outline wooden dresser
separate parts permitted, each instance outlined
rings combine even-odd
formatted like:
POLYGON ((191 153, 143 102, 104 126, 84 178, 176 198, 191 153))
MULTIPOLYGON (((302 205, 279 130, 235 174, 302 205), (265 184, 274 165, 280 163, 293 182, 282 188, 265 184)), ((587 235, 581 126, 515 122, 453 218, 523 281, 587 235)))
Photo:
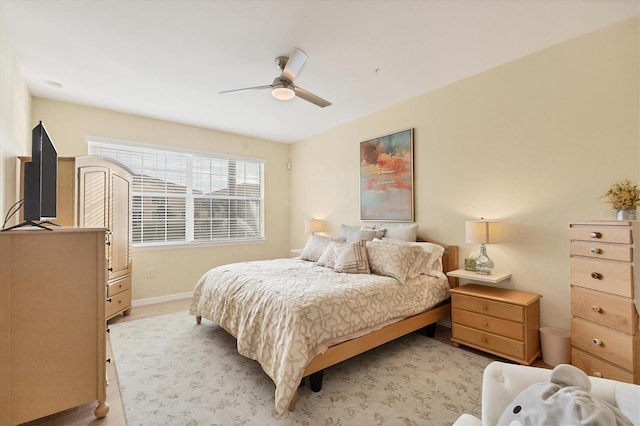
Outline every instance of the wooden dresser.
POLYGON ((570 253, 571 312, 572 316, 571 363, 593 376, 640 384, 640 340, 637 305, 640 292, 640 245, 636 242, 640 237, 639 221, 587 221, 569 223, 570 253))
POLYGON ((0 425, 13 425, 33 420, 64 410, 97 400, 96 417, 103 418, 110 409, 106 403, 106 326, 104 306, 107 272, 105 250, 105 229, 84 229, 59 227, 50 231, 44 230, 20 229, 0 233, 0 357, 0 425))
POLYGON ((539 337, 540 317, 540 295, 532 293, 510 290, 473 284, 469 284, 451 289, 452 301, 452 342, 469 346, 527 365, 531 364, 540 354, 540 341, 539 337))

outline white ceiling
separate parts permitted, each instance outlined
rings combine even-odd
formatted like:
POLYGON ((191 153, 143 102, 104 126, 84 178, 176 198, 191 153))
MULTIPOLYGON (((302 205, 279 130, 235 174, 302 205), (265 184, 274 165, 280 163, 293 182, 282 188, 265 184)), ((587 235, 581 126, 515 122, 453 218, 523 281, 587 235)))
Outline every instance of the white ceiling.
POLYGON ((639 0, 427 0, 423 1, 309 0, 244 1, 232 0, 91 0, 0 0, 0 21, 22 69, 32 95, 283 142, 297 141, 568 39, 639 14, 639 0), (220 95, 221 90, 270 84, 279 73, 274 61, 277 56, 288 55, 295 45, 310 56, 294 83, 334 104, 324 109, 298 98, 286 102, 273 99, 268 90, 220 95), (55 87, 46 81, 59 83, 62 87, 55 87))

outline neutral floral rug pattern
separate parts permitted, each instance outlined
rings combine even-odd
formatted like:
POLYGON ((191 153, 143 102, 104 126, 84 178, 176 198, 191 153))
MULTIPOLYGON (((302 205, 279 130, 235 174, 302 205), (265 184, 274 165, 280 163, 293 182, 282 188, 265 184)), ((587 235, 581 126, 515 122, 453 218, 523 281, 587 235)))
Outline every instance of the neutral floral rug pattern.
POLYGON ((235 345, 235 339, 216 325, 204 319, 201 325, 196 325, 193 317, 184 312, 110 325, 110 335, 126 420, 129 426, 147 425, 450 425, 463 412, 480 415, 482 372, 491 359, 441 343, 418 333, 411 334, 325 370, 322 391, 316 394, 307 385, 299 389, 296 411, 280 416, 275 412, 274 401, 275 386, 257 363, 238 354, 235 345))

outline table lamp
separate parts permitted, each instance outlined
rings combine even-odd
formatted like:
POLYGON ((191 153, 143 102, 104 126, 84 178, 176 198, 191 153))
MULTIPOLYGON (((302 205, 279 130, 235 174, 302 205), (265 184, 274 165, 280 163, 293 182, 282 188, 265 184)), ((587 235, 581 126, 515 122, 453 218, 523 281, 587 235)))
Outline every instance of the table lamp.
POLYGON ((318 220, 313 218, 309 219, 304 221, 304 232, 313 234, 316 232, 322 232, 324 228, 324 224, 322 220, 318 220))
POLYGON ((486 250, 486 244, 498 243, 500 235, 500 222, 482 219, 479 221, 465 221, 465 239, 467 243, 477 243, 481 244, 480 254, 476 259, 476 273, 484 275, 490 275, 492 270, 494 267, 494 263, 488 256, 486 250))

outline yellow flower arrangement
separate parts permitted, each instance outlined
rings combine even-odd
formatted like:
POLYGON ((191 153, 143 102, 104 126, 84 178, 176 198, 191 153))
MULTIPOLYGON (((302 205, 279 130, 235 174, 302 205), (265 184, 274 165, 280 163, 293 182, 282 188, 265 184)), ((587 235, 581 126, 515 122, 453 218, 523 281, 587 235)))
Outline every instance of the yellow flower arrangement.
POLYGON ((638 189, 637 185, 632 185, 628 178, 612 185, 612 187, 599 198, 607 198, 606 202, 612 205, 614 209, 618 210, 622 209, 633 210, 640 204, 640 189, 638 189))

